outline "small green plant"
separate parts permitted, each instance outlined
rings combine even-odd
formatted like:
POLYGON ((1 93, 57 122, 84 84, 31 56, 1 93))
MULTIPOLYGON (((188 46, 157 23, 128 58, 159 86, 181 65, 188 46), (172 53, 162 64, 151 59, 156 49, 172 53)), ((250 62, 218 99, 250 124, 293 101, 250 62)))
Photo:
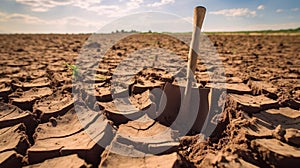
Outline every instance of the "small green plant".
POLYGON ((68 68, 72 70, 72 76, 73 78, 77 78, 79 75, 79 70, 77 66, 72 64, 71 65, 67 63, 64 64, 68 67, 68 68))

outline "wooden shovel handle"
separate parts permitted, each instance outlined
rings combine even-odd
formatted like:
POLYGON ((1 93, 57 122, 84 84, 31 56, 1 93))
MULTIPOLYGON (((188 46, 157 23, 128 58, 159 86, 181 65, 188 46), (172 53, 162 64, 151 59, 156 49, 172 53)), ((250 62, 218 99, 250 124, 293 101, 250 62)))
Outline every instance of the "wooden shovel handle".
POLYGON ((194 14, 193 27, 193 31, 191 44, 189 52, 188 60, 188 79, 192 78, 192 74, 189 73, 190 71, 194 74, 196 69, 197 61, 197 53, 199 53, 199 48, 200 34, 202 26, 206 11, 206 8, 201 6, 199 6, 194 8, 194 14))
MULTIPOLYGON (((191 107, 194 106, 190 104, 191 100, 192 81, 194 80, 194 74, 196 69, 197 61, 197 56, 199 52, 199 47, 200 35, 201 29, 205 15, 206 10, 203 6, 199 6, 194 9, 194 15, 193 32, 191 44, 189 52, 188 60, 187 77, 187 82, 183 100, 182 104, 180 108, 180 112, 182 112, 182 118, 186 119, 189 118, 190 113, 191 111, 191 107)), ((182 123, 183 127, 186 123, 182 123)), ((182 121, 185 122, 185 120, 182 121)))

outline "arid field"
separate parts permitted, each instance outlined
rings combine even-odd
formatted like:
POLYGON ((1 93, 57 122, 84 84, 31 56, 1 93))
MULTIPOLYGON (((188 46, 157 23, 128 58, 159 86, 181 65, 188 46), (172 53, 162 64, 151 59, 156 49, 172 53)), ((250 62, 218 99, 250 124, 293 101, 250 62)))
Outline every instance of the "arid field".
MULTIPOLYGON (((203 136, 196 131, 177 136, 178 132, 170 126, 169 120, 163 117, 154 117, 157 109, 153 105, 157 106, 160 98, 151 91, 158 88, 162 89, 166 83, 180 85, 164 67, 159 68, 147 67, 138 59, 127 59, 133 53, 151 48, 156 49, 138 53, 139 58, 153 59, 153 65, 168 65, 172 70, 180 72, 186 63, 189 50, 190 34, 180 34, 175 36, 184 39, 187 44, 171 36, 154 33, 134 34, 112 43, 122 33, 103 35, 101 42, 88 42, 90 34, 22 34, 0 35, 0 167, 113 167, 139 168, 145 167, 300 167, 300 34, 208 34, 211 43, 210 49, 215 49, 219 59, 199 60, 195 75, 198 87, 217 91, 222 89, 215 87, 214 83, 221 83, 227 92, 211 102, 219 105, 220 110, 214 126, 209 127, 213 119, 208 117, 207 128, 213 128, 201 142, 203 136), (140 111, 133 113, 131 108, 117 109, 113 103, 112 82, 114 78, 125 74, 131 78, 127 82, 130 102, 140 111), (215 65, 222 67, 223 81, 209 76, 216 71, 215 65), (95 73, 92 78, 86 78, 81 65, 87 69, 92 67, 95 73), (130 77, 129 69, 144 67, 144 69, 130 77), (115 70, 122 61, 124 69, 115 70), (122 151, 128 155, 111 152, 116 150, 122 151), (153 139, 160 132, 167 133, 153 139), (170 53, 178 56, 176 60, 170 53), (84 90, 85 86, 89 86, 89 90, 84 90), (86 112, 87 109, 94 112, 86 112)), ((207 46, 203 45, 202 49, 204 53, 207 46)), ((174 111, 174 119, 179 114, 174 111)))

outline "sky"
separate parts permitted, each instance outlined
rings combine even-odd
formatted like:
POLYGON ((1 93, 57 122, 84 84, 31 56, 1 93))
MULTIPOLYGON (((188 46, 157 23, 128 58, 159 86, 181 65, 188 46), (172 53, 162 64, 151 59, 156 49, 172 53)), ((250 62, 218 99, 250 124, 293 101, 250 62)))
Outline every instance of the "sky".
POLYGON ((192 31, 191 24, 193 16, 193 8, 200 5, 206 7, 207 10, 202 30, 207 32, 216 31, 233 31, 281 29, 296 28, 300 27, 300 0, 0 0, 0 33, 89 33, 96 32, 104 28, 108 31, 113 31, 116 29, 137 29, 140 31, 146 31, 150 29, 156 29, 153 31, 192 31))

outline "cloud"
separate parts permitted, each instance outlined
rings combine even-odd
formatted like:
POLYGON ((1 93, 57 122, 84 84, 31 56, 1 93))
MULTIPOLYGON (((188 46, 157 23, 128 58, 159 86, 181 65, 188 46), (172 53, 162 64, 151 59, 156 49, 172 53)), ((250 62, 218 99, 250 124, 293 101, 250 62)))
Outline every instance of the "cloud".
POLYGON ((97 22, 97 23, 89 21, 86 20, 78 17, 63 17, 65 18, 58 19, 47 21, 47 24, 52 25, 56 24, 60 25, 75 26, 80 26, 85 25, 87 27, 94 27, 96 28, 104 24, 102 23, 97 22))
POLYGON ((258 10, 264 10, 265 9, 264 4, 263 6, 262 4, 258 6, 257 9, 258 10))
POLYGON ((175 0, 162 0, 159 2, 155 2, 151 4, 146 5, 149 7, 158 7, 164 5, 175 3, 175 0))
POLYGON ((299 8, 292 8, 291 11, 295 12, 299 11, 299 8))
POLYGON ((9 14, 0 12, 0 22, 5 22, 14 21, 18 22, 21 21, 25 23, 38 24, 42 24, 46 23, 45 21, 37 17, 32 16, 24 14, 15 13, 9 14))
POLYGON ((281 9, 278 9, 277 8, 276 13, 281 13, 285 10, 281 9))
POLYGON ((99 15, 105 15, 110 16, 114 14, 115 13, 119 13, 121 12, 121 8, 119 6, 111 5, 102 5, 100 6, 92 6, 84 8, 82 9, 86 9, 85 10, 97 13, 99 15))
POLYGON ((136 9, 140 8, 141 6, 144 2, 143 0, 130 0, 122 4, 116 5, 94 5, 83 9, 94 12, 98 14, 99 15, 104 15, 110 17, 121 17, 130 14, 130 12, 135 10, 136 13, 136 9))
POLYGON ((90 21, 77 17, 65 17, 57 19, 48 20, 39 18, 39 17, 32 16, 25 14, 15 13, 9 14, 11 13, 6 13, 0 12, 0 28, 4 31, 9 33, 14 32, 26 32, 45 31, 50 33, 54 31, 57 32, 74 32, 76 29, 76 32, 93 32, 106 23, 104 22, 94 22, 90 21), (43 29, 39 28, 43 27, 43 29))
MULTIPOLYGON (((16 0, 16 2, 29 6, 32 11, 37 12, 46 12, 52 9, 53 8, 60 6, 72 6, 80 8, 87 11, 94 12, 99 15, 104 15, 110 17, 118 17, 123 16, 127 14, 131 11, 141 7, 141 6, 144 2, 144 0, 119 0, 119 2, 115 4, 105 5, 101 3, 101 0, 63 0, 65 1, 59 0, 16 0)), ((165 3, 166 2, 164 1, 169 2, 170 0, 161 0, 165 3)))
POLYGON ((100 4, 100 0, 63 0, 65 1, 59 0, 16 0, 16 2, 22 4, 26 5, 30 7, 32 11, 37 12, 44 12, 48 11, 52 8, 54 8, 60 6, 65 6, 69 5, 85 9, 87 9, 89 8, 97 5, 98 7, 100 4))
POLYGON ((126 7, 130 9, 135 9, 140 7, 140 6, 143 2, 143 0, 130 0, 130 1, 126 3, 126 7))
POLYGON ((51 0, 47 1, 47 0, 16 0, 17 3, 23 4, 29 6, 30 6, 30 7, 32 11, 40 12, 44 12, 49 10, 49 9, 57 6, 61 6, 70 4, 70 1, 60 2, 62 1, 51 0))
POLYGON ((235 8, 231 9, 225 9, 217 11, 212 11, 208 13, 210 14, 217 15, 221 15, 233 17, 238 16, 254 16, 252 17, 256 16, 256 11, 252 11, 247 8, 235 8))

